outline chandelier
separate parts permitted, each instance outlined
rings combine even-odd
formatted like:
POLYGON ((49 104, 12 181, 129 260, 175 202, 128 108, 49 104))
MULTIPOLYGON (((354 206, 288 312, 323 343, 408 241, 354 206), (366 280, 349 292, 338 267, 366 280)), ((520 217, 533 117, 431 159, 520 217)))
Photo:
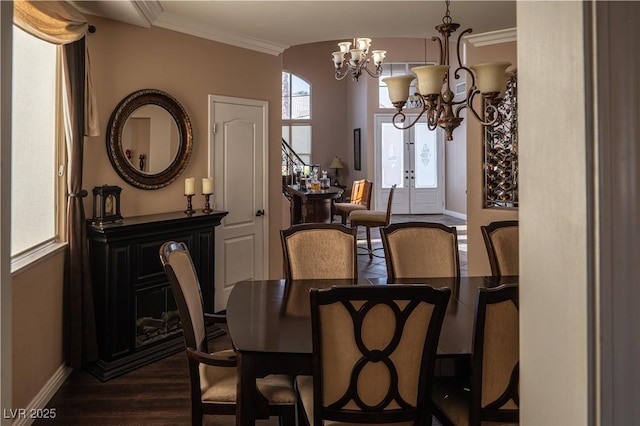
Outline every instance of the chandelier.
POLYGON ((468 67, 462 63, 460 51, 462 38, 465 34, 473 32, 471 28, 464 30, 458 37, 456 51, 459 66, 453 72, 455 79, 460 79, 460 71, 465 71, 471 77, 471 86, 463 99, 456 100, 450 86, 450 37, 461 25, 452 21, 449 9, 450 0, 446 0, 446 11, 441 24, 435 27, 441 36, 431 38, 438 43, 440 54, 439 65, 429 65, 412 68, 418 79, 418 91, 415 95, 415 101, 410 107, 422 108, 414 122, 405 124, 406 115, 402 112, 409 96, 410 86, 414 78, 413 76, 393 76, 382 79, 387 84, 390 99, 397 111, 393 118, 393 125, 399 129, 406 129, 415 125, 422 116, 426 114, 428 129, 433 130, 438 126, 444 129, 446 140, 452 140, 453 130, 459 126, 463 119, 460 115, 461 109, 468 108, 483 126, 493 126, 501 120, 497 107, 504 95, 507 81, 512 73, 505 71, 512 63, 504 62, 477 65, 468 67), (482 97, 482 110, 480 114, 473 108, 473 100, 479 93, 482 97))
POLYGON ((371 38, 354 38, 352 47, 352 42, 348 41, 337 43, 341 51, 333 52, 333 60, 335 67, 335 78, 340 81, 351 71, 353 81, 357 81, 364 70, 371 76, 375 78, 380 77, 382 70, 382 64, 386 54, 386 50, 375 50, 371 51, 371 58, 367 57, 369 53, 371 42, 371 38), (371 71, 368 66, 371 60, 375 66, 375 72, 371 71))

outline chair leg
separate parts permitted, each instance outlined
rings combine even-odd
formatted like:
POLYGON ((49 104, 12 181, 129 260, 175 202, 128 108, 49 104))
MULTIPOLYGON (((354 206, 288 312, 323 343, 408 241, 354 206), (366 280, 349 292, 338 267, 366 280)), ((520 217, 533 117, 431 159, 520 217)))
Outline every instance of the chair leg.
POLYGON ((369 257, 371 260, 373 257, 372 245, 371 240, 371 233, 370 228, 371 227, 367 226, 366 227, 367 245, 369 257))
POLYGON ((296 414, 295 405, 289 405, 291 406, 282 407, 282 411, 279 420, 279 426, 296 426, 296 414))

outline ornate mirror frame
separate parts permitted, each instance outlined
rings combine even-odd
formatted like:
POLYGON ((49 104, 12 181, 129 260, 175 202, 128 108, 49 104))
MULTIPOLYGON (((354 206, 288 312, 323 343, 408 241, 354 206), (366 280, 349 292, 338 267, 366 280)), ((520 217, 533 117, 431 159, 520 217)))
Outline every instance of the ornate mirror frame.
POLYGON ((178 101, 170 95, 162 91, 153 89, 144 89, 132 93, 123 99, 117 106, 111 115, 107 129, 106 143, 109 160, 117 173, 128 183, 135 187, 147 190, 155 190, 168 185, 177 179, 184 170, 189 161, 192 152, 193 138, 192 127, 186 111, 178 101), (167 168, 155 174, 144 173, 138 170, 130 163, 123 148, 123 130, 128 118, 139 108, 146 105, 155 105, 161 107, 169 113, 177 125, 179 141, 177 153, 167 168))

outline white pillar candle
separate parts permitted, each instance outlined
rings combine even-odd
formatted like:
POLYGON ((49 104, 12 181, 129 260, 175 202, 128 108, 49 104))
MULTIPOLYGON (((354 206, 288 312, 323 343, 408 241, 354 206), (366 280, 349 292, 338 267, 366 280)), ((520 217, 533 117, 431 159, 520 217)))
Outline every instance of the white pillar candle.
POLYGON ((184 194, 187 195, 194 195, 195 193, 195 179, 192 177, 190 177, 185 179, 185 185, 184 194))
POLYGON ((202 178, 202 193, 205 194, 212 194, 213 192, 213 183, 211 178, 205 177, 206 178, 202 178))

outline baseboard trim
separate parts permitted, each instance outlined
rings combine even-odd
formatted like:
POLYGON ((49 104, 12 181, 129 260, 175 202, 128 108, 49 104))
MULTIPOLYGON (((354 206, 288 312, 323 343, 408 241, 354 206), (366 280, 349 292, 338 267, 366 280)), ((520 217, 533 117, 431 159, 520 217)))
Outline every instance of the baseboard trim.
MULTIPOLYGON (((72 368, 68 367, 63 363, 39 391, 26 408, 26 413, 32 413, 44 409, 55 394, 60 388, 73 370, 72 368)), ((26 417, 17 419, 16 421, 12 423, 12 426, 29 426, 34 422, 35 418, 29 418, 33 416, 26 415, 26 417)))
POLYGON ((467 220, 467 215, 465 214, 449 210, 445 210, 443 214, 448 215, 459 219, 466 220, 467 220))

